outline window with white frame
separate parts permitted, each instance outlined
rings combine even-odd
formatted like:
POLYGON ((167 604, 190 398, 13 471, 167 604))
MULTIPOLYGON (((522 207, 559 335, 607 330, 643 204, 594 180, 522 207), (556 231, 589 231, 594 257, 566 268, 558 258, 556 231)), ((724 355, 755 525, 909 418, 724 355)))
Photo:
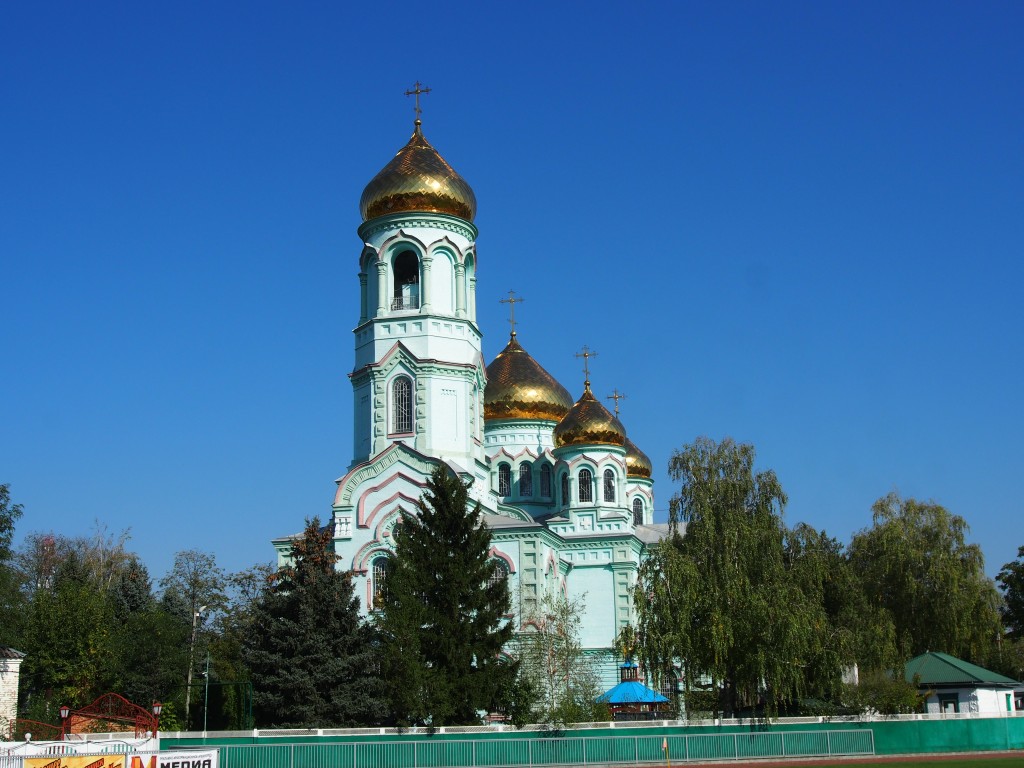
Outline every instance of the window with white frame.
POLYGON ((519 467, 519 495, 522 497, 529 497, 533 495, 532 472, 532 466, 528 463, 522 463, 519 467))
POLYGON ((582 503, 593 501, 593 479, 591 471, 585 468, 580 470, 578 477, 578 500, 582 503))
POLYGON ((634 525, 642 525, 644 518, 644 508, 643 501, 639 498, 635 498, 632 503, 632 512, 634 525))
POLYGON ((392 383, 392 432, 396 434, 407 434, 412 432, 412 382, 407 376, 399 376, 392 383))
POLYGON ((511 495, 511 466, 505 463, 498 465, 497 490, 498 495, 505 497, 511 495))
POLYGON ((568 474, 561 474, 561 502, 562 506, 568 506, 570 503, 570 480, 568 474))
POLYGON ((491 586, 506 580, 509 576, 510 571, 506 561, 499 559, 495 559, 492 561, 494 564, 494 569, 486 585, 491 586))
POLYGON ((540 475, 540 494, 542 498, 550 499, 552 495, 551 468, 550 466, 545 464, 541 466, 540 475))
POLYGON ((615 502, 615 473, 610 469, 606 469, 603 474, 603 498, 604 502, 615 502))
POLYGON ((378 610, 382 608, 387 596, 387 579, 390 569, 390 560, 385 554, 374 559, 372 563, 371 585, 373 598, 373 607, 378 610))

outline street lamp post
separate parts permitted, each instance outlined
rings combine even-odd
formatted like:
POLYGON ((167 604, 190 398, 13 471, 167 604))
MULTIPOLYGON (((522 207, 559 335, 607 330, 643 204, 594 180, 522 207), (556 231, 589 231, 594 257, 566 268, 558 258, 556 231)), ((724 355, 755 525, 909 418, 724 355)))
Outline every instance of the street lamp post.
POLYGON ((189 648, 189 660, 187 674, 186 696, 185 703, 185 724, 186 728, 191 728, 190 717, 190 702, 193 677, 194 645, 196 641, 198 621, 200 616, 208 607, 204 605, 193 612, 191 638, 189 648))
POLYGON ((65 740, 67 731, 67 725, 70 712, 70 706, 64 705, 59 708, 59 712, 61 719, 61 741, 65 740))
POLYGON ((160 715, 162 711, 162 705, 160 701, 154 701, 152 705, 152 711, 156 721, 154 733, 154 737, 158 739, 160 715))

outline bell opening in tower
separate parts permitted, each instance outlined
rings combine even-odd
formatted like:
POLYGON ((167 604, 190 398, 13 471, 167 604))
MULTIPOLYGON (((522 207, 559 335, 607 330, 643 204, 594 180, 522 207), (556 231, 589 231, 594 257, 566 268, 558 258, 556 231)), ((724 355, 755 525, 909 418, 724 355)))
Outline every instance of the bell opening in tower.
POLYGON ((396 310, 419 309, 419 261, 414 251, 406 250, 396 256, 394 262, 394 290, 391 309, 396 310))

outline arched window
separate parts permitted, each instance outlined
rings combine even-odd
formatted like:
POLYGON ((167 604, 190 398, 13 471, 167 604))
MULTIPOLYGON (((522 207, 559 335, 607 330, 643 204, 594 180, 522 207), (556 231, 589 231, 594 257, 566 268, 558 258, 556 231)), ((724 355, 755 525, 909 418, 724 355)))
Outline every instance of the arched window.
POLYGON ((589 469, 581 469, 578 476, 578 499, 581 503, 593 501, 593 485, 592 474, 589 469))
POLYGON ((398 254, 394 259, 393 268, 394 283, 391 310, 414 309, 419 308, 419 262, 415 253, 409 249, 398 254))
POLYGON ((564 506, 569 506, 570 502, 570 483, 568 474, 561 474, 561 504, 564 506))
POLYGON ((398 434, 407 434, 412 432, 412 382, 408 377, 400 376, 393 381, 392 388, 392 432, 398 434))
POLYGON ((507 579, 509 575, 509 569, 507 563, 500 559, 495 559, 492 561, 494 564, 494 569, 487 582, 487 586, 491 586, 507 579))
POLYGON ((552 496, 551 467, 545 464, 541 466, 540 475, 540 497, 549 499, 552 496))
POLYGON ((373 608, 378 610, 382 608, 387 596, 387 579, 390 569, 390 559, 386 556, 379 556, 373 560, 372 567, 372 582, 373 608))
POLYGON ((664 672, 661 677, 660 693, 671 701, 674 701, 678 694, 677 676, 674 670, 670 669, 664 672))
POLYGON ((508 497, 511 493, 511 470, 510 465, 503 463, 498 466, 498 486, 497 491, 499 496, 508 497))
POLYGON ((615 477, 614 472, 610 469, 606 469, 603 474, 603 498, 604 502, 615 502, 615 477))
POLYGON ((643 501, 639 498, 635 498, 632 503, 633 521, 634 525, 642 525, 644 518, 644 508, 643 501))
POLYGON ((532 474, 532 468, 529 463, 522 463, 519 468, 519 495, 522 497, 528 497, 533 495, 532 474))

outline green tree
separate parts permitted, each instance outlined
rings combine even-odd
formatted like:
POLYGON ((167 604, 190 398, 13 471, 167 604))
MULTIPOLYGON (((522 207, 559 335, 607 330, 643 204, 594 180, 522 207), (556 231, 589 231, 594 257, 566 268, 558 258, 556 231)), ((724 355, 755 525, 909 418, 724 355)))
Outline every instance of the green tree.
POLYGON ((210 628, 215 628, 222 612, 227 603, 225 573, 216 563, 215 555, 195 550, 177 552, 172 569, 160 582, 163 589, 162 607, 170 613, 176 615, 190 627, 187 662, 185 668, 184 720, 187 727, 192 727, 192 703, 195 693, 195 671, 198 661, 205 658, 214 633, 210 628))
POLYGON ((433 473, 418 506, 418 515, 405 515, 394 536, 395 546, 381 612, 377 623, 382 637, 382 671, 389 688, 388 698, 397 724, 425 723, 435 726, 477 723, 481 712, 505 711, 515 718, 522 707, 522 689, 517 685, 518 662, 502 655, 513 636, 509 591, 505 579, 494 579, 496 564, 488 557, 492 538, 482 519, 479 505, 470 506, 466 485, 441 464, 433 473))
POLYGON ((20 588, 21 582, 20 574, 13 562, 12 544, 16 521, 20 518, 23 512, 22 504, 11 503, 9 484, 0 484, 0 645, 17 647, 21 644, 23 620, 26 611, 24 597, 20 588))
POLYGON ((377 649, 371 628, 361 621, 350 573, 337 571, 332 533, 315 518, 308 521, 303 535, 292 543, 292 564, 279 570, 272 585, 267 586, 254 605, 244 643, 243 654, 254 680, 254 711, 259 724, 286 727, 347 727, 380 723, 386 714, 383 687, 377 673, 377 649))
POLYGON ((807 597, 787 571, 784 546, 786 532, 781 516, 787 497, 773 471, 754 472, 755 449, 726 439, 719 443, 703 437, 671 456, 669 474, 682 485, 670 502, 670 532, 641 568, 636 594, 642 663, 649 670, 667 669, 675 659, 683 660, 686 691, 708 679, 721 696, 720 706, 729 715, 742 709, 763 707, 767 714, 804 693, 804 668, 812 658, 819 666, 818 674, 833 679, 845 654, 821 647, 819 640, 829 629, 821 604, 807 597))
POLYGON ((521 664, 521 672, 534 698, 530 721, 559 728, 570 723, 603 721, 608 719, 609 713, 606 705, 596 703, 596 698, 602 693, 596 673, 584 655, 580 638, 583 599, 570 600, 563 595, 546 594, 541 602, 540 609, 535 615, 527 617, 516 640, 517 653, 521 664))
POLYGON ((870 604, 888 612, 894 625, 897 654, 901 662, 929 650, 938 650, 969 660, 983 662, 990 654, 1001 633, 997 593, 992 580, 985 576, 983 555, 978 545, 965 542, 968 526, 964 519, 933 503, 901 498, 894 492, 873 504, 873 526, 854 534, 850 548, 850 561, 870 604))
POLYGON ((1017 559, 1005 564, 996 578, 1002 593, 1003 601, 1001 611, 1004 624, 1011 638, 1015 640, 1024 640, 1024 546, 1018 548, 1017 559))

